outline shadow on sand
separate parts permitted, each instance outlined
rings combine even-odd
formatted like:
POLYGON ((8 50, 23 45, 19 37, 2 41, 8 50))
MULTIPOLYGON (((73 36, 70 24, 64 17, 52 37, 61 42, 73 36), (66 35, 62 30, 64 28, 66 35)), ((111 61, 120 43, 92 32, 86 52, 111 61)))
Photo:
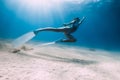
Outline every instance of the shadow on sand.
POLYGON ((34 58, 37 58, 51 61, 56 61, 70 63, 79 64, 86 65, 95 64, 99 62, 91 60, 86 60, 75 58, 68 58, 56 56, 42 53, 38 53, 32 54, 20 52, 19 54, 22 55, 34 58))

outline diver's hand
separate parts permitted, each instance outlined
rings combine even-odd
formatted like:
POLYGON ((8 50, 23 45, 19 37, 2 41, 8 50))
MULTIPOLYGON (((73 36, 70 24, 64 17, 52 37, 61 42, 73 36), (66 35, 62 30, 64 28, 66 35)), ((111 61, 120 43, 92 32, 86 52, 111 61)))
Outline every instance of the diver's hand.
POLYGON ((83 21, 86 17, 83 17, 82 20, 83 21))
POLYGON ((85 19, 87 17, 83 17, 79 23, 79 24, 83 24, 82 23, 85 19))
POLYGON ((83 17, 81 20, 81 24, 85 19, 86 17, 83 17))

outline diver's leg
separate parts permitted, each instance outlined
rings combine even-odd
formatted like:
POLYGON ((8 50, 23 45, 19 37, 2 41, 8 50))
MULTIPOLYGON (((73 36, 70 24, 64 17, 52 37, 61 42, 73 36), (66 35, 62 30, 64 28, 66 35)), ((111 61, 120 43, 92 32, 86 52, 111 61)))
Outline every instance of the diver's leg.
POLYGON ((64 39, 60 41, 62 42, 76 42, 76 39, 70 34, 65 34, 65 36, 69 39, 64 39))
POLYGON ((60 32, 65 32, 66 30, 66 28, 56 28, 48 27, 50 28, 45 28, 39 29, 33 32, 36 34, 37 34, 42 31, 47 31, 60 32))

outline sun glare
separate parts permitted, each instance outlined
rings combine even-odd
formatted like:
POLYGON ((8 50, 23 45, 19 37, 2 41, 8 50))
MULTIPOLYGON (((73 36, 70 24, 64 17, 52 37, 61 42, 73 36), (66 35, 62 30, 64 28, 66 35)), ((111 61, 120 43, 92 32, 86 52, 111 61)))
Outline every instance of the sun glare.
POLYGON ((61 0, 7 0, 5 1, 8 6, 12 8, 16 8, 16 7, 20 8, 24 10, 33 12, 36 11, 36 13, 39 9, 41 12, 47 11, 46 12, 59 8, 63 7, 62 6, 63 1, 61 0))
POLYGON ((59 0, 21 0, 20 3, 21 4, 25 6, 27 8, 32 9, 30 10, 35 10, 48 11, 53 9, 56 8, 56 7, 61 5, 61 1, 59 0))
MULTIPOLYGON (((62 15, 66 14, 63 12, 65 12, 67 7, 65 6, 70 5, 67 3, 72 3, 79 4, 83 2, 83 0, 4 0, 8 9, 13 10, 11 11, 15 12, 16 16, 22 19, 27 20, 32 22, 33 20, 37 21, 41 21, 36 19, 41 19, 42 22, 42 19, 46 19, 47 21, 49 18, 49 22, 50 20, 52 21, 55 16, 59 17, 59 19, 64 20, 64 16, 62 15)), ((71 6, 70 9, 72 8, 71 6)))
POLYGON ((47 0, 25 0, 21 2, 27 5, 26 6, 34 8, 50 8, 52 5, 50 0, 50 2, 47 0))

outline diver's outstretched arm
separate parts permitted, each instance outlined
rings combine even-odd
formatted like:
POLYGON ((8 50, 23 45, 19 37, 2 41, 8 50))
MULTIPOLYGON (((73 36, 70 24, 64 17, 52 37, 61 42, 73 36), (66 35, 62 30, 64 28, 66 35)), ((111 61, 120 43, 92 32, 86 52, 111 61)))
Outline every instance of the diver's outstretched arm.
POLYGON ((82 23, 85 19, 85 17, 83 17, 79 23, 79 25, 82 24, 82 23))

